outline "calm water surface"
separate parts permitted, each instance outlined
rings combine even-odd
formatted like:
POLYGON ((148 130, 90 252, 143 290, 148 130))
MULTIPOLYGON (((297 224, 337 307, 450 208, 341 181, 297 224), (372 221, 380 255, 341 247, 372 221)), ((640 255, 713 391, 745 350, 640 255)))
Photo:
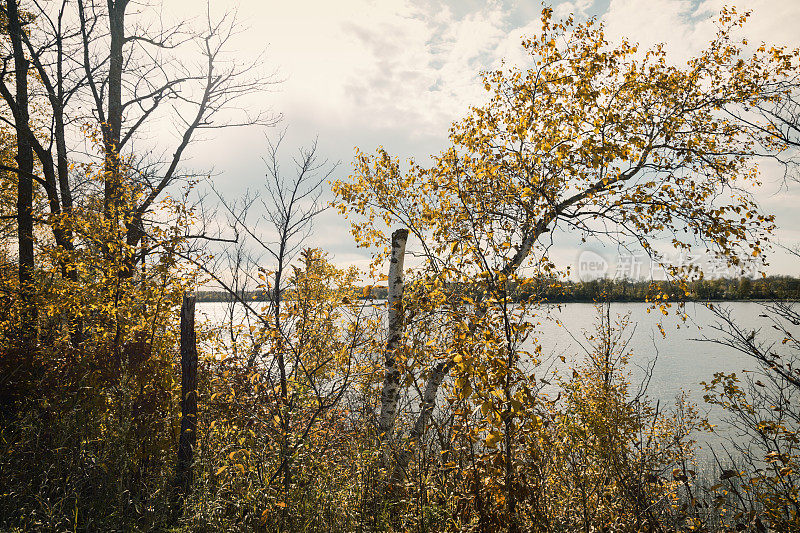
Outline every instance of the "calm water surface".
MULTIPOLYGON (((718 408, 704 404, 702 381, 710 381, 718 371, 740 373, 757 368, 754 361, 743 354, 715 343, 700 341, 703 337, 719 338, 720 334, 711 327, 719 320, 703 305, 690 303, 685 306, 686 321, 679 318, 674 306, 666 317, 658 309, 647 313, 648 305, 643 303, 612 303, 611 308, 612 323, 619 316, 629 315, 632 335, 628 349, 633 352, 630 361, 631 379, 635 390, 645 370, 655 360, 647 395, 667 408, 674 405, 676 396, 684 393, 712 423, 720 425, 720 435, 700 435, 697 440, 703 444, 717 446, 725 439, 736 436, 727 432, 721 422, 724 415, 718 408), (664 338, 658 328, 659 321, 666 334, 664 338)), ((583 353, 579 343, 589 347, 582 333, 593 330, 598 317, 598 310, 593 304, 571 303, 540 308, 535 319, 539 322, 536 336, 542 347, 542 368, 536 372, 540 376, 546 367, 563 372, 578 361, 583 353), (566 364, 559 361, 563 354, 566 364)), ((758 316, 763 313, 763 306, 754 302, 730 302, 721 304, 731 309, 738 323, 748 329, 761 329, 761 335, 780 340, 764 318, 758 316)), ((224 320, 227 303, 198 303, 198 312, 212 322, 224 320)))

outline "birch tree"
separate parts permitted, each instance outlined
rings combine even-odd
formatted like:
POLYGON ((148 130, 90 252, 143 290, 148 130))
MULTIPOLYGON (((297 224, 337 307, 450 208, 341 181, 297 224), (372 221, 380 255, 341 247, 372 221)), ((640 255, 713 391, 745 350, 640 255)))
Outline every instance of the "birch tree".
POLYGON ((382 439, 388 439, 395 422, 399 397, 401 372, 399 365, 397 350, 402 346, 403 318, 403 270, 406 244, 408 237, 408 229, 398 229, 392 235, 390 263, 388 274, 388 336, 385 354, 384 378, 381 396, 381 410, 379 418, 379 431, 382 439))
MULTIPOLYGON (((764 47, 748 56, 736 31, 747 19, 729 10, 720 14, 718 33, 702 52, 682 66, 673 65, 661 45, 645 51, 626 40, 613 47, 605 38, 602 23, 553 20, 550 8, 543 11, 541 32, 523 41, 529 64, 482 73, 488 102, 473 108, 450 128, 450 146, 425 166, 412 160, 405 166, 381 147, 373 156, 357 150, 351 179, 334 183, 338 208, 351 218, 354 237, 360 246, 384 248, 386 226, 405 226, 425 258, 415 277, 421 285, 416 301, 404 305, 446 318, 449 330, 433 346, 421 347, 423 406, 416 414, 414 434, 417 438, 429 424, 439 389, 447 376, 454 372, 455 395, 480 407, 485 422, 476 435, 506 455, 507 484, 514 484, 513 451, 517 424, 532 412, 525 407, 535 400, 535 387, 519 368, 521 357, 537 358, 518 348, 530 331, 519 308, 512 310, 510 288, 538 272, 557 278, 568 273, 568 266, 555 264, 548 251, 559 235, 572 234, 584 241, 597 240, 649 254, 679 284, 700 274, 696 266, 663 264, 658 248, 706 253, 735 268, 748 259, 760 261, 774 226, 772 217, 762 213, 749 191, 758 181, 753 140, 759 131, 721 111, 766 103, 770 85, 786 74, 786 64, 764 47)), ((513 498, 506 501, 513 517, 513 498)))

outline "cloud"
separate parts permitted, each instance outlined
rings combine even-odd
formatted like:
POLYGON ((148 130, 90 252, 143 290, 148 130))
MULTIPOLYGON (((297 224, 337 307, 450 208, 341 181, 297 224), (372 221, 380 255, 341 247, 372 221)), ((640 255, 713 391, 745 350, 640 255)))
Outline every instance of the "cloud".
POLYGON ((505 37, 503 9, 498 5, 489 5, 477 11, 459 17, 448 9, 432 11, 401 3, 393 9, 385 8, 357 21, 346 21, 341 25, 345 33, 356 41, 371 54, 361 64, 345 66, 344 85, 349 104, 356 117, 368 117, 373 126, 384 127, 402 120, 417 135, 445 132, 450 122, 464 112, 468 105, 477 103, 481 90, 477 80, 479 71, 495 60, 497 44, 505 37))
POLYGON ((594 3, 594 0, 575 0, 571 1, 565 1, 555 5, 554 8, 554 15, 558 17, 565 17, 571 14, 573 14, 578 17, 585 17, 587 13, 594 3))
POLYGON ((685 62, 696 50, 700 49, 702 43, 713 36, 714 28, 710 19, 697 21, 693 16, 695 12, 692 2, 688 0, 651 0, 644 2, 633 0, 611 0, 608 9, 602 17, 608 37, 613 41, 620 41, 624 38, 639 43, 641 49, 648 49, 659 43, 664 43, 670 59, 675 62, 685 62))
MULTIPOLYGON (((242 0, 238 2, 239 17, 250 27, 234 44, 243 57, 252 57, 266 47, 265 71, 278 66, 287 81, 252 105, 267 105, 285 114, 291 132, 286 146, 302 145, 319 134, 321 151, 331 159, 343 161, 336 177, 347 176, 354 145, 368 151, 381 144, 402 158, 434 153, 444 146, 449 125, 487 97, 479 80, 479 70, 497 68, 504 57, 507 64, 523 66, 530 60, 520 45, 522 37, 540 32, 539 3, 525 0, 497 0, 486 2, 459 0, 361 0, 273 2, 242 0)), ((672 60, 680 64, 705 46, 716 30, 714 20, 720 8, 733 2, 755 12, 742 32, 754 42, 781 42, 800 47, 800 34, 794 29, 800 17, 800 0, 756 0, 745 2, 726 0, 609 0, 603 12, 603 3, 592 0, 554 1, 556 17, 574 13, 579 20, 596 13, 606 25, 606 36, 613 42, 626 37, 647 47, 663 41, 672 60)), ((260 132, 241 130, 222 133, 212 142, 194 147, 192 166, 212 165, 221 173, 220 186, 233 193, 258 181, 263 172, 260 155, 264 141, 260 132)), ((354 261, 361 252, 353 249, 346 223, 328 215, 315 233, 314 243, 336 251, 336 257, 354 261)), ((769 198, 777 188, 766 178, 767 192, 759 195, 766 206, 780 210, 778 223, 787 228, 797 224, 797 213, 769 198)), ((196 3, 188 0, 170 0, 166 6, 179 14, 198 11, 196 3)), ((236 3, 217 0, 213 7, 223 9, 236 3)), ((566 246, 565 259, 573 248, 566 246)))
POLYGON ((717 29, 716 22, 720 10, 725 7, 736 7, 740 13, 752 10, 752 15, 739 34, 753 42, 765 41, 770 44, 784 44, 794 47, 800 46, 800 37, 793 27, 792 21, 800 18, 800 2, 789 0, 784 1, 766 0, 733 1, 725 0, 704 0, 700 2, 687 0, 611 0, 608 8, 601 18, 606 26, 607 37, 614 41, 618 41, 625 37, 631 41, 640 43, 642 50, 663 42, 670 58, 674 63, 682 63, 702 49, 714 36, 717 29))

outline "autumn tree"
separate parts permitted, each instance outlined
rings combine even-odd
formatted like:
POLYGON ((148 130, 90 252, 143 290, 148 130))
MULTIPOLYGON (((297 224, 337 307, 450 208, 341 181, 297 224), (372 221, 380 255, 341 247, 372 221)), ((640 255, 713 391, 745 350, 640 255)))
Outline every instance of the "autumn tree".
MULTIPOLYGON (((324 183, 337 167, 320 156, 316 141, 288 156, 283 147, 285 131, 268 141, 264 185, 232 201, 219 195, 222 218, 229 224, 219 236, 219 250, 210 262, 204 255, 194 263, 211 278, 209 283, 225 291, 232 299, 216 341, 224 358, 211 364, 213 376, 211 397, 208 401, 211 446, 203 482, 220 483, 205 493, 207 497, 236 509, 252 524, 264 524, 282 531, 300 527, 305 519, 301 509, 322 509, 340 491, 350 490, 342 473, 350 468, 344 449, 354 446, 344 404, 354 392, 364 345, 372 346, 376 320, 371 307, 358 301, 356 268, 336 268, 322 250, 306 247, 316 216, 326 207, 320 201, 324 183), (260 294, 259 302, 249 299, 252 294, 260 294), (227 455, 216 453, 228 449, 227 455)), ((223 529, 232 526, 199 508, 200 523, 223 529)))
MULTIPOLYGON (((34 348, 35 339, 37 311, 34 299, 33 189, 34 185, 33 177, 34 161, 32 136, 26 131, 17 131, 17 152, 16 159, 18 167, 17 204, 17 229, 19 260, 19 290, 21 306, 21 319, 18 326, 20 333, 20 349, 29 356, 34 348)), ((23 30, 17 2, 13 0, 7 3, 6 19, 14 60, 14 96, 4 84, 3 96, 8 100, 15 101, 15 106, 11 108, 15 123, 30 124, 30 101, 28 85, 28 62, 23 49, 23 30)))
POLYGON ((246 110, 238 103, 266 88, 275 79, 259 70, 260 58, 243 63, 228 49, 240 26, 231 14, 201 19, 198 26, 180 22, 170 27, 156 10, 127 0, 34 2, 12 0, 0 3, 0 47, 5 58, 0 73, 3 140, 12 139, 14 157, 3 157, 3 220, 14 220, 18 248, 5 257, 18 271, 12 280, 3 264, 4 303, 3 339, 17 337, 21 342, 0 344, 2 466, 0 507, 4 529, 124 529, 134 523, 150 523, 142 528, 166 528, 164 506, 178 433, 174 360, 177 346, 178 307, 182 293, 198 279, 183 257, 196 257, 199 236, 189 230, 197 216, 186 196, 197 180, 184 167, 185 152, 200 132, 218 128, 275 123, 276 115, 246 110), (153 138, 166 122, 176 127, 176 137, 153 138), (19 195, 14 209, 4 201, 9 191, 19 195), (75 507, 70 517, 58 510, 63 504, 75 507))
MULTIPOLYGON (((351 217, 357 244, 385 249, 387 226, 407 227, 424 257, 413 282, 406 283, 406 327, 420 327, 424 317, 436 317, 444 331, 432 346, 420 346, 416 355, 423 399, 414 427, 426 428, 436 404, 437 392, 446 376, 455 371, 455 394, 480 406, 485 421, 473 435, 499 450, 497 462, 503 472, 509 530, 516 528, 515 503, 517 428, 535 400, 535 380, 524 369, 536 364, 536 354, 520 349, 531 330, 524 307, 510 307, 509 283, 525 282, 520 273, 564 274, 547 252, 560 234, 571 233, 585 240, 596 239, 646 251, 658 263, 658 247, 665 242, 675 249, 707 252, 734 267, 748 258, 760 258, 773 226, 772 217, 761 213, 747 188, 758 183, 752 141, 759 131, 723 113, 723 109, 758 105, 770 98, 767 87, 786 73, 786 65, 763 48, 748 56, 736 31, 748 18, 726 10, 720 16, 717 34, 707 47, 684 65, 672 65, 662 45, 644 51, 626 40, 612 47, 597 20, 576 24, 571 18, 558 22, 544 9, 541 32, 522 43, 529 57, 526 67, 505 67, 482 74, 489 99, 450 127, 450 147, 433 157, 430 166, 411 161, 405 166, 381 148, 372 156, 358 150, 351 180, 334 183, 339 210, 351 217)), ((697 267, 664 265, 666 272, 680 285, 697 273, 697 267)), ((403 370, 414 377, 414 364, 403 370)), ((409 439, 410 450, 419 439, 409 439)))
MULTIPOLYGON (((76 233, 73 211, 99 194, 102 199, 106 237, 115 237, 117 244, 101 243, 108 257, 125 264, 119 275, 131 277, 134 265, 149 253, 158 253, 158 246, 140 246, 155 207, 170 185, 187 177, 180 167, 185 151, 200 131, 234 126, 275 124, 276 116, 266 112, 246 112, 237 105, 242 99, 261 91, 276 80, 258 71, 255 64, 231 60, 228 44, 241 28, 233 15, 227 14, 215 21, 208 16, 203 27, 193 28, 182 22, 170 27, 154 23, 152 10, 131 11, 131 1, 98 2, 81 0, 76 2, 35 3, 6 2, 1 9, 8 26, 8 37, 3 44, 14 59, 14 71, 6 64, 0 75, 0 92, 20 144, 21 162, 5 169, 19 176, 21 203, 30 204, 28 188, 41 187, 47 199, 47 215, 23 217, 21 274, 25 279, 34 250, 27 243, 33 218, 46 222, 60 250, 64 277, 77 283, 79 270, 69 259, 77 247, 89 245, 93 238, 76 233), (168 119, 180 129, 169 156, 163 159, 147 142, 152 124, 168 119), (100 192, 74 168, 75 162, 86 162, 85 137, 98 134, 88 156, 98 155, 103 170, 100 192), (39 115, 32 120, 28 109, 35 99, 39 115)), ((74 322, 74 342, 81 342, 83 325, 74 322)), ((20 208, 22 215, 31 209, 20 208)))
POLYGON ((563 377, 559 390, 564 392, 564 405, 555 404, 551 414, 555 426, 541 446, 552 447, 551 469, 555 475, 548 499, 551 506, 546 514, 556 527, 571 530, 583 530, 608 527, 634 531, 667 529, 691 517, 693 504, 690 500, 697 488, 692 435, 701 425, 697 410, 680 395, 672 412, 646 397, 646 387, 652 368, 647 369, 640 383, 635 382, 630 371, 631 341, 634 328, 629 315, 613 317, 609 304, 598 305, 598 317, 594 330, 584 332, 583 354, 568 377, 563 377), (675 513, 671 506, 683 497, 687 502, 686 511, 675 513))
MULTIPOLYGON (((717 372, 704 383, 707 402, 721 407, 728 414, 724 425, 738 434, 739 438, 714 451, 721 475, 708 490, 716 505, 729 511, 723 522, 731 527, 795 531, 799 513, 797 468, 799 456, 800 418, 797 396, 800 385, 797 354, 798 343, 796 327, 800 321, 796 307, 788 299, 788 291, 782 291, 781 280, 766 280, 774 289, 763 295, 773 301, 762 303, 757 322, 737 320, 731 308, 719 304, 708 305, 716 321, 710 325, 711 332, 703 339, 749 356, 757 367, 740 374, 717 372), (777 335, 778 342, 771 340, 765 329, 777 335)), ((766 97, 750 105, 725 107, 725 113, 751 130, 754 144, 760 149, 760 156, 777 163, 784 169, 784 185, 788 190, 798 182, 798 150, 800 143, 800 50, 774 46, 769 48, 762 42, 757 52, 770 55, 772 62, 781 66, 784 75, 767 80, 762 87, 766 97)), ((736 292, 741 299, 754 291, 754 281, 741 277, 736 292)), ((782 246, 796 262, 800 255, 795 243, 795 248, 782 246)), ((741 69, 741 64, 730 62, 728 70, 741 69)), ((763 82, 757 77, 753 78, 753 88, 763 82)))

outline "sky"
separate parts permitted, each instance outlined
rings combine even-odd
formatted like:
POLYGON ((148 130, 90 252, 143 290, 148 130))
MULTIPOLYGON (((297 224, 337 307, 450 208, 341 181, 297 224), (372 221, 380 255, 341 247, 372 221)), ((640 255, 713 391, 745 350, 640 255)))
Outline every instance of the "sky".
MULTIPOLYGON (((333 1, 213 0, 209 8, 213 15, 233 10, 244 28, 231 44, 237 58, 244 62, 260 56, 259 69, 283 81, 247 104, 281 114, 280 124, 270 129, 246 128, 212 132, 190 149, 188 165, 199 171, 213 168, 215 187, 230 198, 258 188, 264 180, 266 135, 273 138, 285 128, 285 164, 295 149, 317 139, 319 155, 338 165, 332 177, 346 179, 350 173, 355 146, 368 153, 380 145, 402 159, 413 158, 423 161, 446 146, 448 126, 485 98, 478 72, 498 66, 502 59, 518 64, 524 61, 520 40, 540 27, 541 2, 520 0, 492 1, 341 0, 333 1)), ((673 61, 683 62, 706 44, 715 31, 714 18, 724 5, 754 12, 744 32, 751 41, 800 47, 800 33, 795 30, 800 16, 799 0, 702 0, 572 0, 551 3, 557 17, 574 13, 578 21, 597 16, 606 26, 606 36, 613 42, 625 37, 647 47, 663 41, 673 61)), ((756 195, 765 211, 777 214, 777 242, 789 246, 800 243, 800 185, 781 187, 780 173, 774 168, 762 169, 763 186, 756 195)), ((325 248, 339 265, 366 265, 370 253, 355 248, 347 222, 331 209, 318 217, 308 244, 325 248)), ((194 17, 202 21, 204 6, 195 0, 164 0, 163 18, 178 20, 194 17)), ((800 264, 779 250, 770 255, 769 273, 800 275, 800 264)), ((560 264, 576 264, 585 248, 578 250, 576 241, 564 239, 551 254, 560 264)), ((594 245, 588 247, 608 260, 616 252, 594 245)))

